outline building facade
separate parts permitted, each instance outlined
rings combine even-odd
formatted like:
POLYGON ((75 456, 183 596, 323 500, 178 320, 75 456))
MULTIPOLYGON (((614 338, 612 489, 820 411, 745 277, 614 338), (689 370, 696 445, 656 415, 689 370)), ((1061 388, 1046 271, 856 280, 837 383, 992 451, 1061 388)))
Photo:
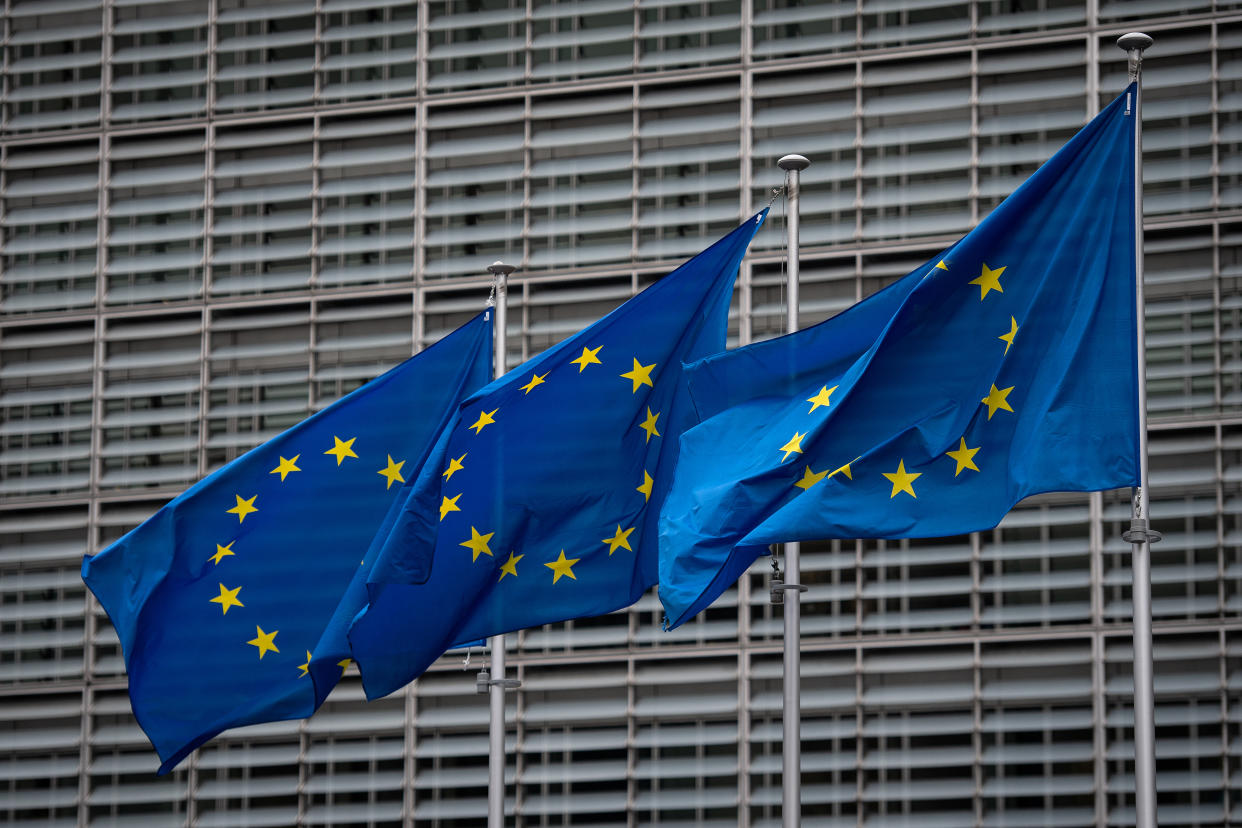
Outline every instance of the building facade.
MULTIPOLYGON (((118 638, 79 578, 80 555, 101 550, 195 480, 441 336, 483 306, 493 259, 519 264, 510 295, 509 362, 515 365, 591 322, 770 201, 780 154, 804 153, 802 325, 823 319, 907 272, 967 231, 1126 84, 1117 35, 1136 28, 1156 38, 1145 65, 1145 182, 1153 523, 1166 537, 1153 551, 1159 797, 1162 826, 1242 825, 1242 1, 1176 0, 4 0, 0 139, 0 823, 65 826, 484 825, 487 703, 472 690, 479 658, 448 657, 406 690, 368 704, 352 674, 315 717, 222 735, 166 777, 129 711, 118 638)), ((1127 492, 1040 497, 1020 505, 996 530, 930 542, 839 541, 803 545, 803 821, 815 826, 1108 826, 1134 823, 1127 492)), ((509 635, 511 667, 525 684, 509 697, 509 800, 515 826, 779 825, 781 622, 759 565, 708 612, 666 634, 654 594, 627 611, 509 635)), ((781 200, 741 269, 730 336, 734 344, 773 336, 783 328, 781 200)))

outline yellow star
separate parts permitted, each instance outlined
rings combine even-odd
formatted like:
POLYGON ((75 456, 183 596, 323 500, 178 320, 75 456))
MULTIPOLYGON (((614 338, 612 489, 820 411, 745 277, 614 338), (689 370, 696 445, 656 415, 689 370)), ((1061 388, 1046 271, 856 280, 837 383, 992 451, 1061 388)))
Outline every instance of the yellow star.
POLYGON ((260 661, 268 650, 279 653, 279 649, 274 645, 274 640, 279 631, 274 631, 270 633, 266 633, 256 624, 257 637, 245 643, 258 647, 260 661))
POLYGON ((819 407, 828 407, 830 404, 830 395, 840 386, 834 386, 831 388, 824 387, 812 397, 805 400, 812 403, 812 407, 808 413, 812 413, 819 407))
POLYGON ((980 401, 988 406, 988 419, 990 420, 997 410, 1002 410, 1013 412, 1013 410, 1007 401, 1007 395, 1013 390, 1014 386, 1004 389, 999 389, 992 383, 991 389, 987 397, 984 398, 980 401))
POLYGON ((394 482, 406 482, 400 473, 405 461, 394 462, 391 455, 387 455, 387 467, 378 471, 377 473, 387 478, 386 489, 389 489, 394 482))
POLYGON ((244 522, 244 517, 259 510, 254 505, 257 495, 253 496, 248 499, 244 499, 239 495, 235 495, 236 501, 236 505, 232 508, 225 511, 238 515, 239 520, 239 524, 244 522))
POLYGON ((490 412, 481 411, 476 422, 468 427, 475 430, 477 436, 485 426, 494 423, 493 415, 497 414, 498 408, 490 412))
POLYGON ((935 266, 936 269, 947 270, 949 269, 946 262, 944 260, 940 260, 935 266))
POLYGON ((571 361, 571 364, 578 364, 580 374, 588 364, 602 364, 597 355, 603 346, 590 349, 584 346, 582 355, 576 359, 571 361))
POLYGON ((995 269, 990 269, 985 262, 982 266, 982 271, 981 276, 967 283, 980 286, 980 297, 981 301, 985 298, 989 291, 994 290, 1003 294, 1003 289, 1000 284, 999 278, 1006 268, 1005 266, 995 269))
POLYGON ((545 563, 544 566, 552 569, 554 574, 553 583, 557 583, 562 576, 567 576, 572 579, 576 580, 576 576, 572 570, 572 566, 580 561, 580 559, 566 559, 564 551, 561 549, 558 560, 550 563, 545 563))
POLYGON ((829 473, 828 476, 829 479, 839 473, 843 474, 848 479, 852 480, 852 476, 851 467, 852 463, 857 462, 862 456, 855 458, 850 462, 829 473))
POLYGON ((525 394, 529 394, 532 389, 539 385, 544 383, 547 373, 543 375, 533 374, 531 380, 525 385, 521 387, 525 394))
POLYGON ((652 492, 653 484, 653 480, 646 470, 644 470, 644 481, 640 486, 636 488, 637 491, 644 494, 645 501, 649 501, 652 492))
POLYGON ((1011 316, 1011 329, 1008 333, 998 336, 999 339, 1006 342, 1005 355, 1012 345, 1019 328, 1015 317, 1011 316))
POLYGON ((472 561, 476 561, 481 554, 493 555, 488 545, 488 541, 493 537, 494 533, 480 534, 472 525, 471 529, 472 537, 467 541, 458 544, 473 551, 473 556, 472 561))
POLYGON ((461 511, 457 505, 457 501, 462 496, 460 493, 452 498, 444 496, 440 508, 440 520, 442 521, 449 512, 461 511))
POLYGON ((808 490, 825 478, 828 474, 827 470, 815 474, 809 465, 804 468, 804 474, 803 478, 795 483, 796 486, 804 490, 808 490))
POLYGON ((653 387, 653 383, 650 376, 651 371, 656 367, 656 362, 645 366, 640 364, 638 360, 634 357, 631 371, 621 374, 620 376, 631 380, 633 384, 632 393, 636 393, 639 388, 643 385, 653 387))
POLYGON ((449 466, 442 474, 446 482, 450 480, 454 473, 464 468, 462 462, 467 455, 464 452, 461 457, 453 459, 451 457, 449 466))
POLYGON ((232 547, 235 542, 235 540, 226 546, 223 546, 216 544, 217 549, 215 554, 208 559, 218 566, 223 557, 236 555, 232 550, 232 547))
POLYGON ((306 661, 303 665, 298 665, 298 669, 302 671, 299 675, 298 678, 305 677, 309 672, 309 666, 312 659, 312 654, 308 649, 306 652, 306 661))
POLYGON ((974 455, 979 451, 981 447, 972 448, 968 448, 963 437, 957 450, 946 452, 946 455, 956 461, 955 478, 959 475, 962 470, 969 469, 976 471, 980 471, 973 459, 974 455))
POLYGON ((646 442, 649 442, 652 436, 661 436, 657 428, 657 423, 660 413, 653 413, 649 407, 647 409, 647 419, 638 426, 646 432, 646 442))
POLYGON ((295 464, 301 455, 299 454, 290 459, 287 459, 280 455, 280 464, 275 468, 271 470, 270 474, 280 474, 282 483, 285 479, 288 473, 302 470, 295 464))
POLYGON ((219 583, 220 595, 209 600, 213 603, 219 603, 222 608, 222 615, 226 615, 228 609, 232 606, 245 606, 237 597, 241 587, 239 587, 229 590, 221 583, 219 583))
POLYGON ((800 443, 805 434, 796 432, 794 436, 783 446, 779 450, 785 452, 781 462, 785 462, 791 453, 802 453, 802 449, 800 443))
POLYGON ((923 474, 921 473, 907 473, 904 467, 904 460, 899 460, 899 469, 894 473, 883 473, 883 475, 892 482, 892 491, 890 495, 890 499, 896 496, 896 494, 903 491, 909 494, 913 497, 917 498, 912 486, 913 481, 923 474))
POLYGON ((511 551, 509 558, 502 564, 501 571, 498 581, 502 581, 506 575, 512 575, 516 578, 518 574, 516 567, 517 564, 525 555, 516 555, 514 551, 511 551))
POLYGON ((342 668, 341 676, 344 677, 349 667, 352 663, 352 658, 346 658, 336 663, 342 668))
POLYGON ((624 548, 629 551, 633 551, 628 541, 629 535, 634 531, 633 527, 629 529, 623 530, 618 523, 614 536, 602 541, 610 546, 609 553, 610 557, 618 548, 624 548))
POLYGON ((334 437, 334 447, 323 453, 335 456, 338 468, 346 457, 352 457, 357 459, 358 455, 353 451, 352 446, 356 439, 351 437, 348 441, 343 441, 338 437, 334 437))

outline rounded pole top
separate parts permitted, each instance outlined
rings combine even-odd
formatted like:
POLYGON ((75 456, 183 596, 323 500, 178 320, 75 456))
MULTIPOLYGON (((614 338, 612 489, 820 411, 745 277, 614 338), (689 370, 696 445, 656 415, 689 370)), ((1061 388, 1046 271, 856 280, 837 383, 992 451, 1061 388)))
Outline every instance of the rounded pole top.
POLYGON ((1116 42, 1117 46, 1122 49, 1128 51, 1137 49, 1140 52, 1151 46, 1153 42, 1153 38, 1144 33, 1136 32, 1129 32, 1119 37, 1116 42))
POLYGON ((497 260, 488 267, 488 271, 494 275, 508 275, 512 273, 517 269, 516 266, 505 264, 503 261, 497 260))
POLYGON ((789 154, 780 158, 777 163, 782 170, 789 171, 800 171, 806 169, 811 164, 810 160, 804 156, 796 154, 789 154))

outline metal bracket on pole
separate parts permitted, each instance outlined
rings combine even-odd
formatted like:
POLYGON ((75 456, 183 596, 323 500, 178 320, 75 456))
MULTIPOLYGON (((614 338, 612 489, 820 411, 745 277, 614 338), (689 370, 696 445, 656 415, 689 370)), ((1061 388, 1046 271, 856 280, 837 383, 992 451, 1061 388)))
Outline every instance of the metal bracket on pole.
POLYGON ((783 605, 785 601, 785 590, 795 590, 800 593, 808 591, 808 586, 792 583, 786 583, 775 557, 772 558, 772 571, 769 584, 771 605, 783 605))
POLYGON ((1155 543, 1161 541, 1163 537, 1159 531, 1150 529, 1148 521, 1142 518, 1133 518, 1129 529, 1122 533, 1122 539, 1131 544, 1142 543, 1155 543))
POLYGON ((482 670, 476 676, 476 693, 481 694, 485 694, 489 693, 491 687, 498 687, 503 690, 512 689, 516 689, 522 686, 522 682, 518 679, 504 678, 492 679, 488 670, 482 670))

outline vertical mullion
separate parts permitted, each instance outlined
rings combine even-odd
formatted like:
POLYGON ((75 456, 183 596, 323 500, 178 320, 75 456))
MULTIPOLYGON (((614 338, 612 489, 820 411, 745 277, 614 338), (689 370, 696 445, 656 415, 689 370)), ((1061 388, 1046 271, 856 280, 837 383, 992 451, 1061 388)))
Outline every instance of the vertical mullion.
POLYGON ((973 754, 973 772, 974 788, 973 799, 975 828, 980 828, 984 823, 984 810, 983 791, 986 779, 983 764, 982 705, 982 646, 980 637, 975 637, 972 643, 972 727, 971 738, 973 754))
MULTIPOLYGON (((856 828, 864 828, 867 822, 867 816, 864 796, 866 784, 864 765, 865 753, 865 737, 866 709, 863 702, 865 690, 865 674, 864 649, 861 645, 853 647, 855 688, 854 710, 855 732, 855 806, 856 828)), ((859 557, 861 557, 861 542, 856 541, 859 557)), ((856 571, 861 571, 861 567, 856 567, 856 571)))
MULTIPOLYGON (((737 735, 737 772, 738 828, 751 828, 751 810, 750 806, 752 790, 750 769, 753 759, 751 740, 753 721, 751 713, 751 701, 752 653, 750 647, 749 635, 743 637, 739 634, 740 641, 737 650, 737 686, 738 690, 737 735)), ((750 607, 742 605, 739 598, 739 612, 748 618, 750 607)), ((743 575, 741 582, 748 580, 748 576, 743 575)))
POLYGON ((626 658, 626 728, 627 732, 626 747, 626 828, 636 828, 637 824, 635 813, 638 794, 637 790, 638 784, 636 773, 638 763, 637 730, 635 715, 637 688, 636 667, 635 658, 626 658))
POLYGON ((205 129, 203 218, 204 228, 201 280, 202 314, 202 335, 200 371, 199 428, 197 444, 197 470, 200 477, 206 474, 209 466, 207 444, 209 432, 210 398, 211 323, 214 319, 210 298, 211 286, 212 257, 214 253, 213 233, 214 223, 213 209, 215 190, 214 166, 216 126, 210 122, 205 129))
MULTIPOLYGON (((321 241, 324 234, 321 209, 323 176, 322 164, 323 116, 317 113, 313 118, 311 142, 312 146, 312 176, 310 205, 311 215, 311 238, 309 263, 310 267, 309 281, 312 294, 317 293, 320 286, 320 278, 321 268, 320 263, 321 241)), ((335 197, 340 199, 349 197, 339 195, 335 197)))
MULTIPOLYGON (((864 194, 863 175, 864 151, 863 111, 864 103, 864 81, 862 60, 854 61, 855 77, 854 85, 855 91, 855 105, 853 114, 855 130, 855 166, 854 173, 855 195, 854 202, 855 224, 853 239, 855 245, 861 244, 863 237, 864 194)), ((861 28, 861 16, 858 24, 861 28)), ((859 0, 860 7, 863 0, 859 0)))
MULTIPOLYGON (((978 223, 980 215, 979 204, 980 157, 979 138, 980 117, 979 112, 979 56, 977 47, 972 47, 970 51, 969 136, 969 158, 968 165, 969 187, 967 198, 970 215, 970 223, 972 227, 978 223)), ((976 7, 972 3, 972 10, 976 7)))
MULTIPOLYGON (((325 47, 324 34, 325 26, 323 0, 315 0, 315 7, 313 12, 315 31, 312 46, 313 59, 312 70, 312 106, 322 107, 324 103, 323 95, 324 87, 323 68, 325 47)), ((342 10, 341 15, 348 15, 348 11, 342 10)), ((348 68, 341 71, 347 76, 348 68)))
MULTIPOLYGON (((754 72, 745 67, 740 74, 740 105, 739 168, 741 199, 741 218, 753 214, 754 158, 753 120, 754 100, 754 72)), ((739 315, 738 320, 738 346, 751 344, 753 335, 752 321, 753 307, 753 257, 743 257, 738 278, 739 315)), ((744 45, 744 65, 749 63, 750 24, 744 24, 744 45)), ((746 3, 744 15, 749 16, 750 3, 746 3)), ((739 629, 739 637, 744 635, 739 629)))
MULTIPOLYGON (((631 87, 631 214, 630 224, 631 236, 630 266, 632 283, 632 293, 637 293, 637 283, 634 267, 638 261, 640 240, 639 223, 641 212, 640 204, 641 170, 641 124, 642 116, 640 102, 641 89, 638 83, 633 83, 631 87)), ((577 214, 577 206, 575 202, 574 211, 575 218, 577 214)), ((635 9, 636 16, 642 13, 635 9)), ((639 45, 636 39, 636 51, 639 45)))
MULTIPOLYGON (((12 89, 12 55, 13 47, 11 43, 12 33, 12 24, 11 13, 13 0, 4 0, 3 39, 2 59, 4 64, 0 70, 0 91, 3 95, 4 104, 0 106, 0 131, 7 131, 10 120, 11 104, 7 103, 12 89)), ((102 81, 101 77, 101 97, 103 93, 102 81)))
POLYGON ((413 284, 413 340, 415 353, 422 350, 426 327, 426 294, 424 290, 426 261, 425 238, 427 175, 427 116, 426 87, 428 67, 427 55, 428 41, 428 0, 418 0, 416 19, 416 49, 417 53, 415 121, 415 150, 413 232, 413 249, 410 278, 413 284))
POLYGON ((1222 692, 1219 697, 1219 724, 1221 740, 1220 750, 1221 754, 1221 795, 1223 824, 1231 824, 1233 802, 1230 789, 1231 767, 1229 700, 1229 638, 1227 629, 1222 628, 1218 630, 1219 654, 1219 671, 1218 676, 1222 692))

